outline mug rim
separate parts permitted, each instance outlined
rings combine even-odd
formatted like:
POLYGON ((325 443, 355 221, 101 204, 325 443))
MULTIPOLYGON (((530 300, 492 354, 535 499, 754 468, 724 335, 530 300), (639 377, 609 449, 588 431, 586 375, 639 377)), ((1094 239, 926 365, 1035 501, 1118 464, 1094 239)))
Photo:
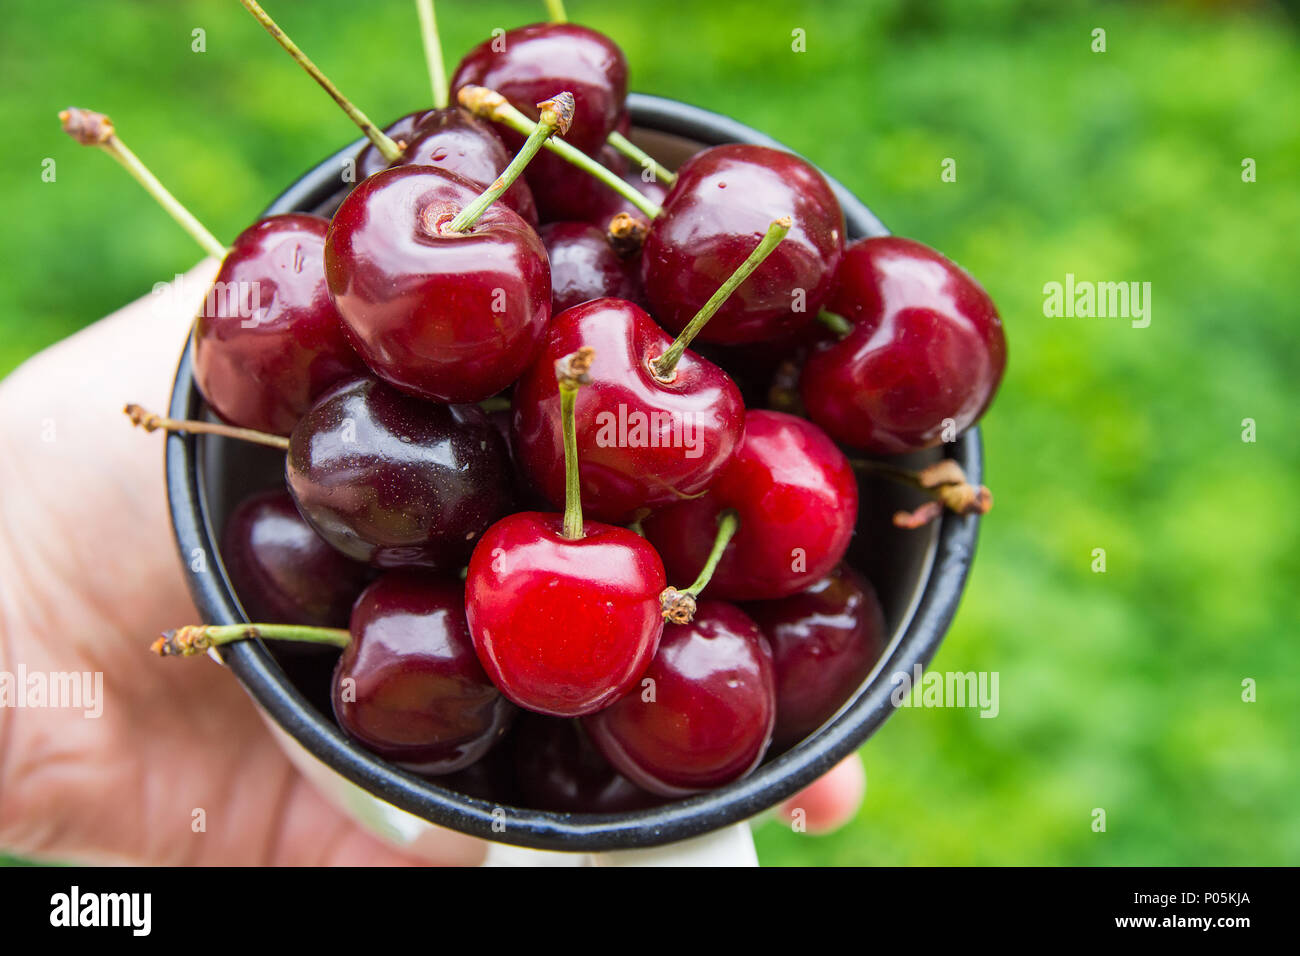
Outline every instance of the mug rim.
MULTIPOLYGON (((219 656, 267 715, 312 756, 375 797, 428 822, 492 841, 546 850, 587 852, 655 846, 694 837, 749 818, 794 795, 861 745, 895 709, 889 675, 928 666, 956 612, 974 554, 980 518, 946 513, 941 517, 932 560, 917 589, 910 618, 858 695, 814 734, 744 778, 719 788, 649 809, 603 814, 565 813, 510 807, 442 788, 436 782, 404 772, 349 740, 330 718, 315 709, 292 684, 260 641, 241 641, 221 648, 219 656)), ((244 623, 241 607, 217 560, 204 571, 192 570, 190 554, 219 555, 219 534, 213 531, 203 474, 202 442, 192 434, 168 433, 165 456, 166 482, 174 534, 192 598, 205 624, 244 623)), ((634 127, 695 140, 708 146, 734 142, 770 146, 793 152, 775 140, 729 117, 671 99, 632 92, 626 101, 634 127)), ((315 165, 271 204, 263 215, 315 209, 338 192, 340 163, 365 145, 362 138, 315 165)), ((171 418, 200 417, 205 406, 193 379, 193 341, 191 337, 178 364, 169 409, 171 418)), ((869 208, 832 177, 826 176, 845 213, 848 239, 890 234, 869 208)), ((975 485, 982 481, 982 446, 978 428, 970 428, 945 449, 975 485)))

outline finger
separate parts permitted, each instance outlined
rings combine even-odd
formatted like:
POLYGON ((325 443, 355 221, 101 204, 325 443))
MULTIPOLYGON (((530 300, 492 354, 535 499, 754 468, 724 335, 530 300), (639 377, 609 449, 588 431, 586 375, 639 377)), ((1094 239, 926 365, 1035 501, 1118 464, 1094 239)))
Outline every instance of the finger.
POLYGON ((778 812, 784 819, 791 820, 801 811, 807 832, 812 833, 828 833, 841 827, 855 816, 862 803, 866 789, 866 774, 860 758, 856 753, 846 758, 812 784, 781 805, 778 812))

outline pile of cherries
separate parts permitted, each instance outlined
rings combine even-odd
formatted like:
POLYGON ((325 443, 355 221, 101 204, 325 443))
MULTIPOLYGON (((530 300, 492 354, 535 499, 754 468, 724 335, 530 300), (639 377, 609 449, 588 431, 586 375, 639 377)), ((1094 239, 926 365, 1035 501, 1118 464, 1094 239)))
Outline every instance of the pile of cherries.
MULTIPOLYGON (((337 657, 330 694, 338 726, 361 746, 405 769, 474 795, 562 812, 605 812, 637 808, 730 783, 814 732, 858 691, 886 647, 886 623, 872 584, 844 561, 858 518, 858 460, 931 449, 974 424, 990 404, 1006 363, 1002 326, 991 300, 968 274, 926 245, 895 237, 846 242, 844 216, 826 179, 802 158, 765 146, 727 145, 701 150, 673 175, 626 143, 627 60, 609 37, 566 22, 516 28, 469 51, 448 84, 458 105, 419 110, 378 131, 356 159, 357 181, 330 219, 299 213, 258 219, 225 250, 214 290, 258 288, 261 315, 205 307, 193 327, 194 379, 219 422, 175 422, 130 407, 139 425, 246 437, 283 450, 285 486, 244 500, 223 529, 222 562, 253 625, 181 627, 154 646, 177 656, 253 636, 337 657)), ((75 138, 113 151, 122 145, 105 117, 71 110, 63 118, 75 138)))

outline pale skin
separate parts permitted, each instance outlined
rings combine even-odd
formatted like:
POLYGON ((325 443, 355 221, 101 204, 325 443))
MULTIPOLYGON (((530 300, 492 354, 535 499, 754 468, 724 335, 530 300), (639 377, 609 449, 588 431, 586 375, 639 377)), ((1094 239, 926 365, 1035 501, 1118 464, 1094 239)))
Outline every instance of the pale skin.
MULTIPOLYGON (((199 620, 185 586, 168 523, 160 437, 132 429, 120 409, 129 401, 157 410, 166 408, 170 382, 193 315, 217 266, 210 259, 194 269, 171 295, 145 297, 44 351, 0 382, 0 671, 103 672, 102 716, 88 720, 80 710, 0 708, 0 850, 33 859, 94 863, 233 865, 350 865, 473 864, 483 859, 485 843, 445 830, 397 848, 370 834, 329 803, 293 768, 233 676, 208 660, 161 660, 146 653, 157 632, 199 620), (196 810, 203 810, 204 830, 195 832, 196 810)), ((825 832, 852 816, 861 799, 860 766, 853 756, 849 774, 839 767, 804 793, 809 832, 825 832)))

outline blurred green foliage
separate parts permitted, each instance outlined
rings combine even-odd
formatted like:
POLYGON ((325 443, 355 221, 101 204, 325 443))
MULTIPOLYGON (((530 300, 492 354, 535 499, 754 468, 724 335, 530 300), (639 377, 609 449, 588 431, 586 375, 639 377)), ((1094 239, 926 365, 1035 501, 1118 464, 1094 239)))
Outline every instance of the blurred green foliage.
MULTIPOLYGON (((1300 59, 1295 21, 1273 4, 977 0, 610 4, 570 0, 570 17, 612 34, 628 52, 634 87, 709 107, 771 132, 855 189, 894 230, 937 246, 977 274, 1001 307, 1010 340, 1010 371, 984 429, 996 508, 985 524, 969 592, 935 667, 1001 673, 1001 715, 988 721, 971 710, 903 710, 863 748, 870 788, 857 820, 833 837, 807 837, 770 822, 756 833, 765 864, 1229 864, 1300 863, 1300 695, 1297 615, 1300 443, 1296 441, 1300 208, 1300 59), (1152 282, 1152 325, 1136 330, 1123 319, 1044 318, 1043 283, 1077 278, 1152 282), (1243 679, 1258 681, 1258 702, 1242 702, 1243 679), (1258 162, 1258 182, 1242 182, 1244 157, 1258 162), (956 159, 957 182, 940 181, 943 159, 956 159), (1092 832, 1092 809, 1106 809, 1107 832, 1092 832), (1106 573, 1091 571, 1093 548, 1106 549, 1106 573), (1093 29, 1106 30, 1107 52, 1091 52, 1093 29), (1242 442, 1244 418, 1257 422, 1257 442, 1242 442), (791 52, 794 29, 806 31, 806 53, 791 52)), ((219 237, 232 237, 298 172, 355 135, 342 117, 234 1, 61 4, 7 0, 0 40, 0 127, 9 132, 0 160, 0 372, 193 263, 191 243, 111 162, 64 139, 53 114, 70 103, 110 112, 125 139, 219 237), (41 182, 43 158, 57 160, 57 183, 41 182), (207 52, 191 52, 191 30, 205 29, 207 52)), ((425 103, 428 91, 411 2, 276 1, 270 10, 346 92, 381 122, 425 103)), ((491 30, 542 18, 541 3, 442 2, 437 6, 449 63, 491 30)))

